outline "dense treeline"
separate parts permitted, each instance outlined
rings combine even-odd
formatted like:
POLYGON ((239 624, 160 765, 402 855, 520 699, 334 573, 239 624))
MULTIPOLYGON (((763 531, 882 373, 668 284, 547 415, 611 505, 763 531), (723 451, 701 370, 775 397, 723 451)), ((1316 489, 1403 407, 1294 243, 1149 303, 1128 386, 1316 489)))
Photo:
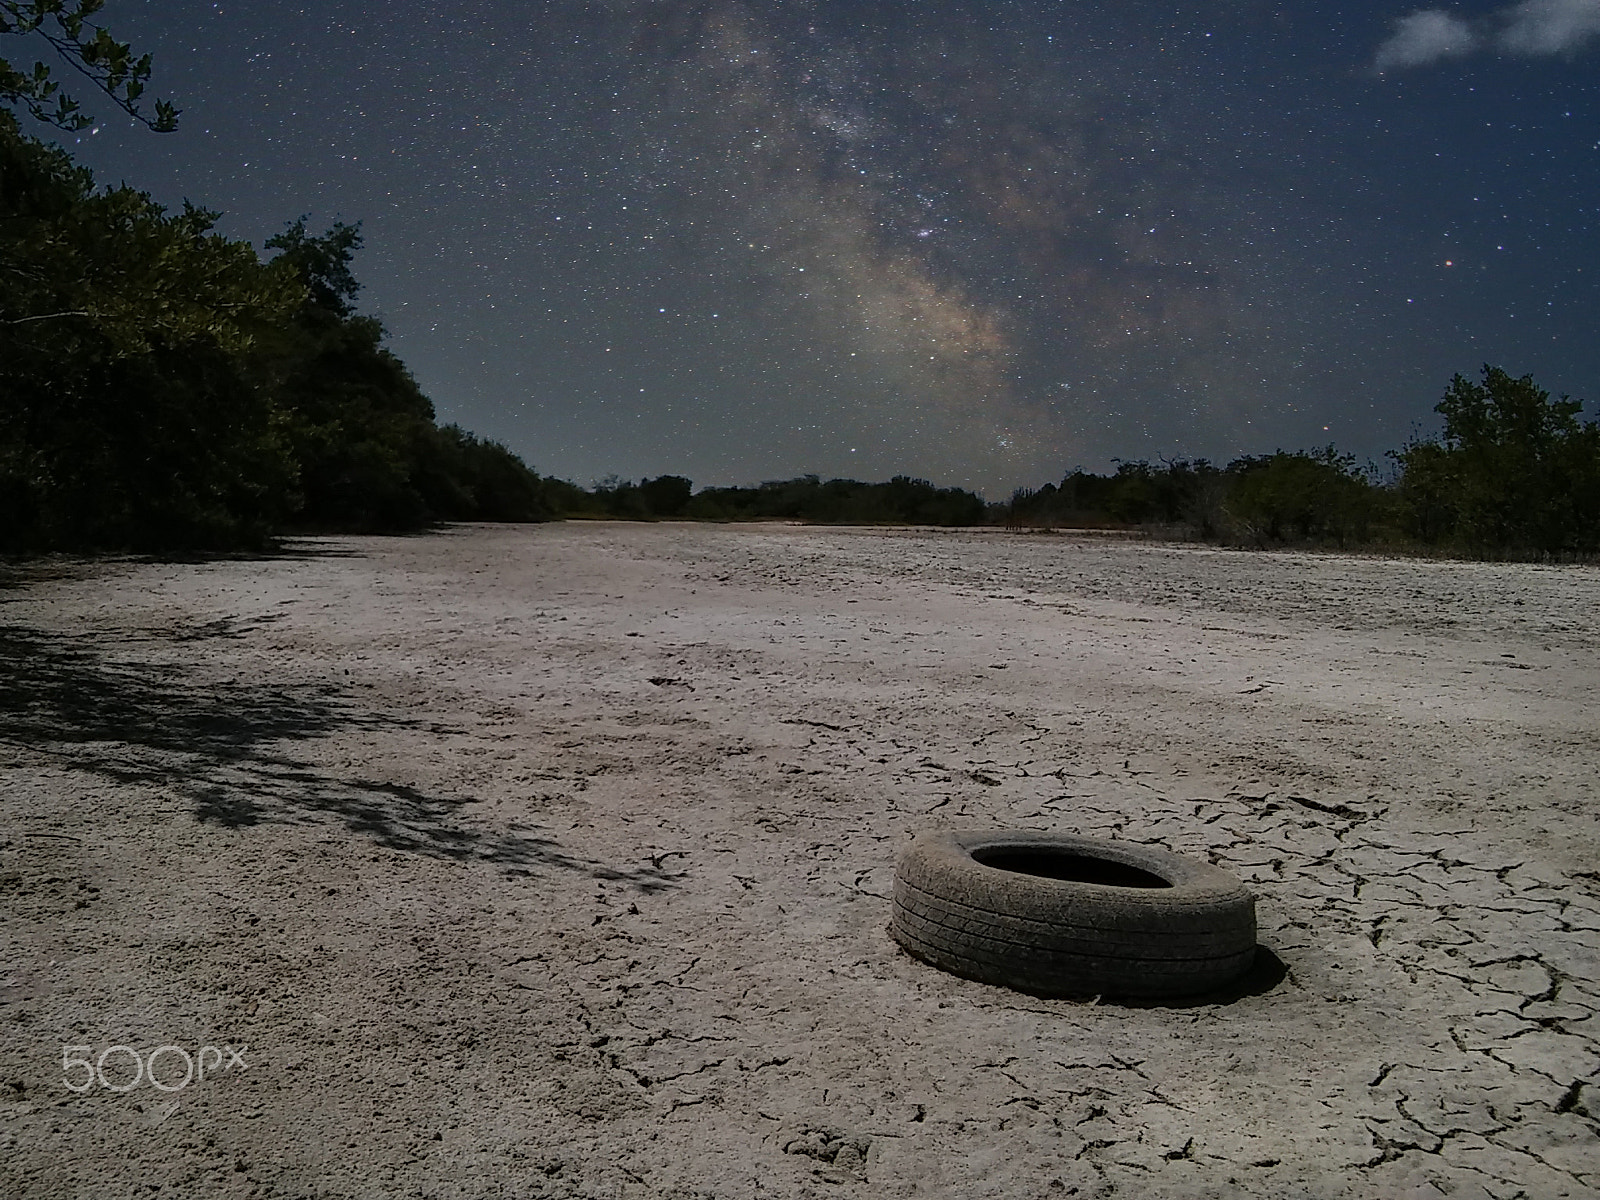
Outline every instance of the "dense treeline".
POLYGON ((690 480, 674 474, 634 483, 611 479, 587 491, 562 481, 543 480, 547 502, 558 515, 623 519, 786 520, 814 523, 901 524, 1126 530, 1255 547, 1291 545, 1440 550, 1478 556, 1565 557, 1600 552, 1600 424, 1580 421, 1582 402, 1552 397, 1531 380, 1485 365, 1479 383, 1456 375, 1436 410, 1445 418, 1442 438, 1418 440, 1391 455, 1387 471, 1328 448, 1240 457, 1221 467, 1201 459, 1121 462, 1109 476, 1076 470, 1057 483, 1017 491, 1007 503, 988 504, 971 492, 902 477, 878 484, 808 476, 751 487, 694 489, 690 480))
POLYGON ((1329 447, 1322 450, 1240 458, 1221 468, 1205 460, 1176 460, 1153 465, 1145 461, 1122 462, 1110 477, 1075 470, 1056 485, 1018 490, 998 515, 1009 526, 1157 529, 1206 540, 1266 543, 1366 541, 1371 532, 1381 490, 1369 469, 1357 468, 1354 459, 1329 447))
POLYGON ((98 548, 208 550, 262 545, 274 532, 298 529, 403 530, 438 519, 534 520, 550 515, 540 480, 506 449, 435 421, 434 409, 400 361, 384 347, 382 325, 355 312, 351 258, 361 242, 357 228, 341 225, 313 238, 299 221, 267 244, 277 255, 264 263, 249 244, 213 233, 216 214, 189 205, 172 214, 130 187, 96 190, 92 177, 61 150, 24 135, 7 113, 0 116, 0 552, 98 548))
POLYGON ((1183 536, 1260 546, 1284 544, 1437 548, 1475 555, 1527 555, 1555 557, 1600 552, 1600 424, 1579 421, 1582 403, 1563 397, 1555 401, 1528 376, 1517 378, 1487 364, 1478 383, 1457 374, 1436 409, 1444 418, 1443 438, 1416 441, 1392 454, 1389 475, 1329 448, 1240 458, 1221 468, 1203 461, 1123 462, 1110 477, 1075 471, 1056 485, 1020 490, 1002 508, 1001 519, 1012 526, 1154 527, 1183 536))
POLYGON ((907 524, 953 526, 985 524, 989 511, 981 497, 961 489, 936 487, 929 482, 901 476, 882 484, 842 479, 823 481, 815 475, 745 487, 709 487, 695 493, 690 479, 668 475, 635 483, 608 480, 587 493, 570 485, 546 484, 551 501, 564 515, 640 519, 678 519, 724 521, 782 520, 822 524, 907 524))

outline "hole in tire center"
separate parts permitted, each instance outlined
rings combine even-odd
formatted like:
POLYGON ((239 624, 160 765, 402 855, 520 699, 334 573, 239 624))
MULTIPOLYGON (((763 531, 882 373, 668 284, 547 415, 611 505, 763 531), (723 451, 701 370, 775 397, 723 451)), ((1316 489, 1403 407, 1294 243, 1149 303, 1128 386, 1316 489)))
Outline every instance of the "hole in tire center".
POLYGON ((1143 869, 1107 859, 1087 855, 1033 848, 999 847, 974 852, 972 857, 981 864, 993 868, 1068 882, 1087 883, 1118 887, 1155 889, 1172 887, 1169 881, 1143 869))

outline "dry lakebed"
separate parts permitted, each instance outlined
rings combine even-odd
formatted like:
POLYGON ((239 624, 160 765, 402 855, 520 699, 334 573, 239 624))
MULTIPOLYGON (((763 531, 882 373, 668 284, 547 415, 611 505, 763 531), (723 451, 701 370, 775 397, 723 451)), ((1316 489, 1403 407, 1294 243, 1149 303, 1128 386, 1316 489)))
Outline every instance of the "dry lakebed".
POLYGON ((215 562, 63 561, 12 570, 0 605, 0 1197, 592 1197, 599 1198, 998 1197, 1600 1198, 1600 569, 1279 553, 992 531, 565 523, 455 528, 418 537, 305 539, 276 557, 215 562), (886 933, 896 855, 919 830, 1004 827, 1133 840, 1209 861, 1244 879, 1258 902, 1258 968, 1230 994, 1162 1004, 1035 997, 950 976, 904 954, 886 933))

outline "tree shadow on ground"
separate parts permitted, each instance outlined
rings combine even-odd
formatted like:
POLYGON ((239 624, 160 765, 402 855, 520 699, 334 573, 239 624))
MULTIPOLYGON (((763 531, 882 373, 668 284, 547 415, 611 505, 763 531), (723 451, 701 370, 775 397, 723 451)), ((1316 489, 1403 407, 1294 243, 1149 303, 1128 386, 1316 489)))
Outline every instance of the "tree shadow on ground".
MULTIPOLYGON (((654 867, 614 868, 572 857, 553 840, 528 831, 497 832, 474 827, 459 818, 468 798, 431 796, 406 785, 337 777, 293 755, 291 746, 348 730, 411 731, 423 738, 445 731, 422 721, 363 709, 332 685, 275 686, 256 682, 201 682, 177 665, 112 661, 88 635, 62 635, 15 625, 0 625, 0 741, 53 756, 65 765, 123 784, 166 787, 192 802, 198 820, 234 828, 274 822, 340 821, 346 828, 390 849, 451 860, 487 861, 524 874, 537 867, 570 870, 652 891, 670 886, 673 877, 654 867)), ((225 620, 165 631, 147 631, 127 639, 184 642, 242 637, 249 624, 225 620)))
POLYGON ((113 552, 0 557, 0 604, 31 599, 23 590, 30 585, 57 580, 88 578, 95 570, 117 565, 180 564, 207 564, 221 562, 270 562, 363 557, 359 550, 331 543, 331 537, 284 536, 268 549, 245 551, 143 553, 113 552))

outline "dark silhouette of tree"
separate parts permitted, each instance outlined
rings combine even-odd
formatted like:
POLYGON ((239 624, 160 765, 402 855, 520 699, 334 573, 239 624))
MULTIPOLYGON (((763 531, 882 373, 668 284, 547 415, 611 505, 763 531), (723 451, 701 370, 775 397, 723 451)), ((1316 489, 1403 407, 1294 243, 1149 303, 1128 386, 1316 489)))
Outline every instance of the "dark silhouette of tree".
POLYGON ((1580 422, 1582 403, 1564 396, 1555 401, 1531 380, 1485 364, 1480 383, 1455 375, 1436 410, 1446 419, 1443 440, 1418 438, 1389 455, 1398 469, 1393 481, 1380 483, 1373 465, 1361 466, 1334 447, 1238 458, 1221 471, 1202 461, 1120 462, 1110 477, 1076 469, 1059 483, 1018 490, 996 516, 1010 526, 1186 530, 1189 536, 1265 546, 1284 543, 1352 545, 1363 544, 1452 546, 1474 554, 1584 555, 1600 549, 1600 424, 1580 422))
POLYGON ((372 531, 415 528, 427 522, 430 508, 418 485, 418 459, 433 428, 434 408, 401 362, 383 346, 384 330, 376 319, 355 315, 352 300, 358 289, 349 264, 361 241, 358 228, 338 223, 321 237, 308 236, 303 217, 265 244, 281 253, 272 262, 297 277, 305 296, 297 312, 268 350, 273 395, 286 417, 286 434, 300 469, 301 502, 292 519, 297 526, 316 529, 349 528, 372 531))
POLYGON ((310 304, 341 319, 354 315, 353 300, 361 288, 350 267, 354 256, 363 244, 359 222, 354 226, 337 221, 322 237, 312 237, 306 233, 307 216, 302 216, 280 233, 266 240, 265 248, 278 251, 277 260, 296 273, 307 289, 310 304))
POLYGON ((300 309, 274 340, 268 358, 274 398, 285 415, 285 435, 300 471, 299 502, 290 523, 301 528, 386 531, 418 528, 433 519, 538 521, 550 514, 537 477, 504 446, 480 440, 456 427, 436 428, 434 406, 401 360, 385 347, 382 323, 357 313, 353 302, 360 288, 350 266, 362 243, 359 225, 337 223, 321 236, 308 235, 304 216, 264 244, 278 253, 271 264, 296 278, 304 290, 300 309))
POLYGON ((541 478, 502 444, 476 436, 451 423, 435 430, 425 441, 412 475, 432 518, 471 521, 527 522, 548 520, 555 512, 548 481, 541 478))
POLYGON ((1456 374, 1436 409, 1445 419, 1443 444, 1415 443, 1397 456, 1407 479, 1417 477, 1409 489, 1415 512, 1449 517, 1457 539, 1472 549, 1519 549, 1551 554, 1600 548, 1600 425, 1578 421, 1584 404, 1565 396, 1555 401, 1527 375, 1517 377, 1485 363, 1479 383, 1456 374))
POLYGON ((69 549, 217 550, 261 545, 286 527, 383 530, 414 528, 433 520, 535 520, 550 513, 542 482, 506 448, 434 422, 434 408, 400 360, 384 347, 381 324, 354 311, 350 260, 359 244, 358 228, 339 224, 321 238, 308 236, 301 220, 274 240, 279 256, 264 264, 250 245, 214 233, 215 214, 191 205, 174 214, 129 187, 100 191, 63 151, 22 134, 10 113, 0 112, 0 553, 69 549))
POLYGON ((682 476, 665 475, 650 479, 641 480, 639 487, 640 496, 648 512, 655 517, 669 518, 681 516, 688 504, 693 492, 692 481, 682 476))
POLYGON ((938 488, 929 482, 900 475, 883 484, 841 479, 822 481, 819 476, 810 475, 788 480, 767 482, 753 488, 705 488, 691 499, 682 512, 691 519, 735 521, 754 520, 783 520, 821 524, 907 524, 951 526, 984 524, 987 519, 987 507, 981 497, 957 488, 938 488))
POLYGON ((1234 481, 1226 493, 1225 508, 1257 544, 1295 540, 1303 542, 1329 541, 1342 546, 1365 539, 1377 505, 1373 487, 1351 455, 1340 455, 1331 444, 1315 452, 1284 453, 1237 460, 1227 468, 1234 481))
POLYGON ((1077 469, 1063 478, 1059 485, 1048 483, 1037 489, 1020 489, 1002 509, 1000 519, 1011 526, 1102 528, 1133 527, 1148 524, 1166 527, 1193 526, 1198 536, 1211 537, 1219 531, 1222 473, 1206 460, 1174 459, 1155 465, 1143 460, 1118 461, 1114 475, 1104 476, 1077 469))
POLYGON ((1403 450, 1388 452, 1401 471, 1395 486, 1395 496, 1399 517, 1405 532, 1425 545, 1439 545, 1453 535, 1457 524, 1460 487, 1459 464, 1447 448, 1435 441, 1414 438, 1403 450))
POLYGON ((0 112, 0 501, 10 519, 0 523, 0 541, 7 550, 129 545, 206 548, 259 543, 281 514, 295 475, 270 398, 258 387, 252 364, 253 347, 292 314, 303 293, 291 275, 260 263, 251 247, 213 234, 215 214, 190 206, 172 215, 143 194, 126 187, 100 192, 64 152, 22 135, 10 115, 0 112))

